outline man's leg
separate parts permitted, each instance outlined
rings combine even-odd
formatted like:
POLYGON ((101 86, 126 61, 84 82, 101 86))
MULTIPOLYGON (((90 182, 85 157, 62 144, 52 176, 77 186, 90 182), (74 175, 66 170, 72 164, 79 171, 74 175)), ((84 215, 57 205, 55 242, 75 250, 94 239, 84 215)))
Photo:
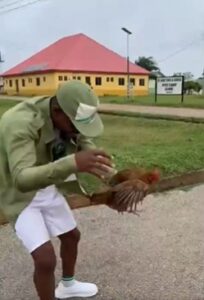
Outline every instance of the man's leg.
POLYGON ((78 245, 80 238, 80 234, 77 228, 76 222, 74 218, 73 214, 68 204, 63 196, 57 191, 54 196, 50 205, 43 210, 43 217, 50 236, 59 238, 61 242, 61 249, 62 267, 63 271, 62 278, 59 284, 55 290, 55 297, 59 299, 64 299, 76 297, 87 297, 96 295, 98 291, 97 287, 95 284, 79 282, 74 277, 76 260, 77 258, 77 251, 78 245))
POLYGON ((53 247, 51 243, 52 242, 48 242, 38 248, 31 253, 32 257, 33 257, 35 269, 34 272, 34 280, 35 286, 39 296, 40 300, 55 300, 55 281, 54 272, 56 265, 56 259, 53 247))
POLYGON ((78 248, 78 244, 80 239, 80 232, 76 227, 75 229, 69 232, 63 234, 59 236, 61 243, 60 256, 61 254, 62 264, 63 278, 70 278, 74 277, 76 261, 77 259, 78 248))
POLYGON ((54 272, 56 260, 53 247, 50 241, 50 237, 46 227, 42 213, 39 209, 34 208, 30 204, 19 216, 15 225, 15 230, 18 237, 22 242, 25 247, 31 255, 34 261, 34 266, 35 270, 34 275, 34 281, 40 300, 55 300, 54 294, 55 284, 54 276, 54 272))
POLYGON ((80 238, 80 231, 76 228, 58 236, 61 242, 61 248, 62 270, 62 279, 57 288, 56 289, 55 294, 57 299, 66 299, 76 297, 89 297, 97 295, 98 289, 95 284, 77 281, 74 277, 75 273, 75 268, 77 256, 77 251, 78 245, 80 238))

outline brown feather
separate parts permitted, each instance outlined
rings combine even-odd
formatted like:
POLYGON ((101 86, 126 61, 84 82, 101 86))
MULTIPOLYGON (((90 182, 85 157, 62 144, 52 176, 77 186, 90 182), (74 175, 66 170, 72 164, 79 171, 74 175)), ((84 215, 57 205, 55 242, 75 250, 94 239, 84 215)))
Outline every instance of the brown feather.
POLYGON ((112 187, 108 190, 102 193, 95 193, 91 196, 91 200, 90 198, 92 204, 105 204, 112 208, 117 210, 120 212, 126 211, 127 212, 136 213, 137 211, 137 204, 142 201, 146 194, 148 189, 148 184, 140 180, 136 179, 132 179, 119 183, 112 187))

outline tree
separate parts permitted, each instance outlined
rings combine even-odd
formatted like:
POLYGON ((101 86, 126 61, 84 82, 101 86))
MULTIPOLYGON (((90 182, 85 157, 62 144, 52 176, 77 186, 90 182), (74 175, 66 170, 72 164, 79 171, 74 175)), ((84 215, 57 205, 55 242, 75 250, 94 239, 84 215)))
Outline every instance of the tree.
POLYGON ((136 64, 151 72, 152 71, 160 71, 159 67, 158 67, 157 63, 152 56, 148 57, 141 56, 141 57, 137 58, 139 59, 135 61, 135 65, 136 64))
POLYGON ((184 89, 185 93, 191 94, 192 91, 200 92, 200 91, 202 88, 201 84, 195 81, 186 81, 184 84, 184 89))
POLYGON ((184 76, 184 80, 187 81, 192 81, 192 80, 194 76, 191 72, 187 72, 181 73, 183 72, 176 72, 178 73, 174 73, 173 76, 184 76))

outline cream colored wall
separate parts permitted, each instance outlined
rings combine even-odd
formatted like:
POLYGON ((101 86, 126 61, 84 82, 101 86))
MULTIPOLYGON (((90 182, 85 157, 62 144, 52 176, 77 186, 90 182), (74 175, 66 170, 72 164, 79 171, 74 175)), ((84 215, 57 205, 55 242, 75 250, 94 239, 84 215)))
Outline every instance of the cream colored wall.
MULTIPOLYGON (((64 82, 66 80, 59 81, 59 76, 62 76, 63 79, 66 75, 68 80, 73 79, 77 79, 83 81, 81 82, 86 82, 86 77, 90 77, 91 81, 91 85, 97 95, 101 96, 108 95, 112 95, 121 96, 126 95, 127 91, 127 76, 125 75, 114 75, 106 74, 100 75, 100 74, 78 73, 73 73, 75 74, 67 73, 56 73, 56 79, 60 84, 60 82, 64 82), (125 85, 119 85, 118 82, 119 78, 124 78, 125 82, 125 85), (102 81, 102 85, 97 85, 96 82, 96 77, 100 77, 102 81), (107 78, 109 78, 109 81, 107 81, 107 78), (111 80, 113 77, 113 81, 111 80)), ((149 81, 148 76, 132 75, 130 75, 130 79, 133 78, 135 79, 135 86, 130 90, 130 94, 133 96, 140 95, 147 95, 148 93, 148 89, 149 81), (139 83, 140 79, 144 79, 145 81, 145 85, 140 87, 139 83)))
MULTIPOLYGON (((16 76, 14 77, 4 78, 5 88, 5 92, 10 95, 21 95, 25 96, 42 95, 50 95, 54 94, 59 84, 66 81, 73 79, 79 80, 86 83, 86 77, 90 77, 92 87, 96 94, 100 96, 113 95, 118 96, 122 96, 126 95, 127 91, 127 75, 94 74, 84 73, 57 72, 53 73, 34 75, 16 76), (124 85, 119 85, 118 82, 119 78, 124 78, 124 85), (96 85, 96 77, 101 78, 101 85, 96 85), (40 80, 40 84, 38 87, 36 84, 36 80, 38 77, 40 80), (16 84, 16 80, 18 80, 19 86, 19 91, 17 91, 16 84), (12 86, 11 88, 8 81, 12 80, 12 86), (21 80, 25 80, 25 85, 24 87, 21 80)), ((130 75, 130 79, 133 78, 135 79, 135 84, 130 90, 130 95, 134 96, 141 95, 147 95, 149 82, 148 76, 130 75), (146 85, 142 86, 140 85, 140 79, 144 79, 146 85)))
POLYGON ((42 95, 50 95, 55 93, 57 86, 56 80, 55 79, 54 74, 51 73, 49 74, 31 75, 19 76, 4 78, 4 89, 7 94, 12 95, 21 95, 25 96, 42 95), (38 77, 40 80, 40 85, 38 86, 37 87, 36 80, 38 77), (16 80, 18 80, 19 87, 19 91, 17 91, 16 80), (12 87, 10 87, 9 81, 12 80, 12 87), (25 86, 23 86, 22 80, 25 80, 25 86))

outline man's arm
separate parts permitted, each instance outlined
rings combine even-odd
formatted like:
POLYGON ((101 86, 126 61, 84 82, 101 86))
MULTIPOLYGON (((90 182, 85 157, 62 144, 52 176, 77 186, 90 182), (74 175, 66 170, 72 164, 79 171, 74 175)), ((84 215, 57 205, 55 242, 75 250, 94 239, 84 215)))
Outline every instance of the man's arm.
POLYGON ((80 150, 83 150, 96 149, 96 146, 91 138, 89 138, 85 137, 81 135, 78 137, 77 144, 80 150))
POLYGON ((23 192, 29 191, 42 188, 52 184, 58 183, 66 179, 68 175, 73 173, 77 171, 77 168, 74 154, 65 157, 54 162, 49 163, 45 165, 40 166, 36 166, 37 161, 36 152, 36 144, 38 137, 38 131, 33 128, 32 125, 27 122, 24 125, 23 123, 16 127, 16 125, 11 120, 11 124, 7 124, 4 129, 3 137, 5 150, 7 154, 8 158, 9 169, 13 180, 13 182, 17 189, 23 192))

